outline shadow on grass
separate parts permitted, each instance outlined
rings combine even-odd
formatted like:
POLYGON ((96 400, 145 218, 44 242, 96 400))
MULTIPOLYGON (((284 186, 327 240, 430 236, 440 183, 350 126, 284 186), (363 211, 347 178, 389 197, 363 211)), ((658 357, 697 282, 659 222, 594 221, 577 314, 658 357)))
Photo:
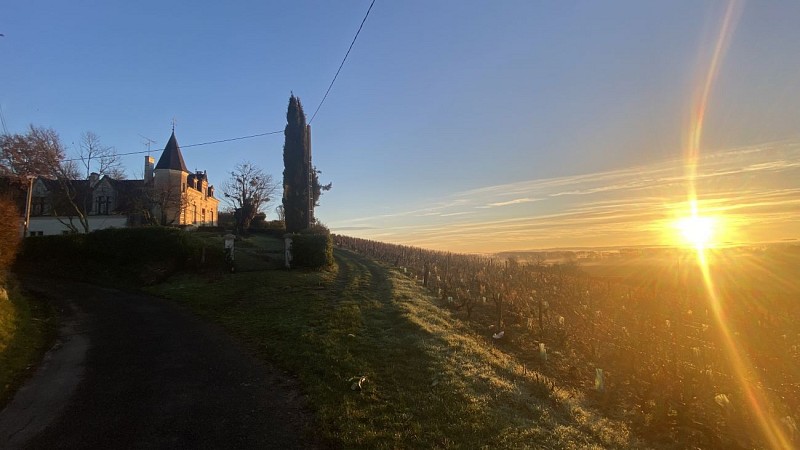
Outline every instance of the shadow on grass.
POLYGON ((315 410, 320 434, 333 446, 348 448, 473 448, 487 446, 503 448, 546 447, 569 447, 571 442, 605 446, 604 440, 586 431, 549 407, 549 394, 536 383, 518 375, 509 357, 488 347, 482 339, 440 307, 409 278, 357 254, 336 249, 336 268, 321 272, 272 270, 232 274, 210 280, 192 274, 176 278, 150 291, 179 301, 201 314, 220 323, 262 357, 275 362, 299 378, 315 410), (356 382, 366 377, 359 388, 356 382))
POLYGON ((492 422, 460 383, 451 383, 445 378, 447 360, 442 352, 449 346, 445 340, 411 319, 411 312, 403 306, 403 301, 427 302, 411 292, 398 292, 387 269, 370 260, 349 252, 335 251, 339 271, 335 283, 334 315, 351 314, 359 324, 342 337, 347 353, 352 355, 352 376, 367 376, 362 390, 346 396, 345 405, 350 415, 347 435, 342 439, 354 445, 372 447, 395 446, 447 447, 454 445, 463 447, 492 441, 497 424, 492 422))
POLYGON ((582 402, 572 397, 572 393, 561 389, 557 381, 522 366, 518 360, 499 349, 495 349, 489 339, 475 335, 473 330, 436 304, 440 301, 423 295, 414 281, 373 261, 351 253, 339 252, 339 265, 346 264, 350 283, 372 293, 374 308, 364 313, 371 325, 366 334, 373 343, 367 350, 377 352, 375 371, 389 379, 391 388, 404 388, 413 382, 418 391, 404 404, 414 404, 414 396, 425 399, 423 404, 417 406, 420 419, 435 433, 441 433, 438 439, 426 443, 447 447, 451 444, 458 446, 490 445, 502 447, 541 446, 567 447, 579 443, 609 447, 625 447, 631 444, 627 430, 582 406, 582 402), (404 366, 400 376, 380 371, 398 365, 404 366))

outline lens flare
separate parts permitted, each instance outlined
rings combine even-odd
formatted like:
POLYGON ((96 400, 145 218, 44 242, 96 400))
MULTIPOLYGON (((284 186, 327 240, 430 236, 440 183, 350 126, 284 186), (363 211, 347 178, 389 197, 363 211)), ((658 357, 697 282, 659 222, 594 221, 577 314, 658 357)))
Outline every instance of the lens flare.
POLYGON ((704 80, 700 85, 699 94, 692 110, 692 120, 690 124, 685 166, 688 180, 688 203, 692 212, 691 216, 680 221, 678 225, 685 237, 697 250, 697 258, 703 278, 711 309, 722 334, 725 352, 730 362, 731 369, 747 400, 747 406, 755 419, 762 436, 772 449, 792 449, 792 442, 772 412, 770 397, 759 387, 758 373, 744 352, 740 351, 741 343, 731 330, 724 315, 721 297, 712 277, 706 253, 706 247, 713 235, 714 224, 712 219, 702 217, 698 214, 696 178, 704 124, 710 95, 718 74, 724 52, 730 41, 736 21, 741 9, 739 1, 729 1, 714 48, 704 80))

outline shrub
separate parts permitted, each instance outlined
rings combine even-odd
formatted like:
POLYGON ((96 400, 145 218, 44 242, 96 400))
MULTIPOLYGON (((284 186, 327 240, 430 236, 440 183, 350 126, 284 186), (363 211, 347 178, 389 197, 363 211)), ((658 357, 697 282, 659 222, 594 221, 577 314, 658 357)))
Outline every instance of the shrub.
POLYGON ((253 218, 250 224, 250 229, 261 229, 265 228, 266 224, 266 214, 263 212, 258 212, 253 218))
POLYGON ((8 197, 2 197, 0 200, 0 280, 2 277, 2 272, 9 268, 13 262, 16 255, 20 239, 20 215, 13 201, 8 197))
POLYGON ((204 252, 207 261, 219 262, 221 258, 211 248, 204 251, 202 243, 191 234, 174 228, 155 227, 98 230, 89 234, 80 234, 34 237, 26 238, 19 260, 19 269, 30 272, 54 274, 68 278, 91 281, 124 281, 149 284, 164 278, 177 270, 198 268, 204 252))
POLYGON ((235 221, 234 216, 232 212, 219 212, 217 219, 218 226, 231 229, 235 227, 235 221))
POLYGON ((330 234, 291 234, 292 242, 292 266, 310 268, 316 269, 330 266, 333 262, 333 242, 330 234))
POLYGON ((263 223, 263 229, 268 230, 272 230, 280 232, 285 233, 286 229, 284 221, 279 220, 273 220, 271 221, 267 221, 263 223))
POLYGON ((282 239, 286 234, 285 226, 283 222, 278 220, 264 222, 262 227, 258 228, 251 228, 246 231, 250 234, 257 234, 270 236, 282 239))
POLYGON ((174 228, 156 227, 142 227, 138 228, 106 229, 87 234, 87 248, 90 257, 98 260, 111 262, 121 265, 139 264, 143 263, 173 259, 179 266, 183 267, 199 249, 197 244, 190 234, 174 228))
POLYGON ((38 274, 45 274, 85 280, 89 270, 85 247, 86 243, 86 235, 78 234, 68 234, 70 235, 28 237, 23 242, 20 253, 17 259, 17 270, 38 274))
POLYGON ((197 231, 200 232, 223 233, 226 231, 226 228, 221 226, 213 226, 203 225, 205 226, 201 226, 197 227, 197 231))
POLYGON ((322 234, 329 235, 330 231, 328 227, 320 221, 316 221, 311 227, 304 230, 300 231, 301 234, 322 234))

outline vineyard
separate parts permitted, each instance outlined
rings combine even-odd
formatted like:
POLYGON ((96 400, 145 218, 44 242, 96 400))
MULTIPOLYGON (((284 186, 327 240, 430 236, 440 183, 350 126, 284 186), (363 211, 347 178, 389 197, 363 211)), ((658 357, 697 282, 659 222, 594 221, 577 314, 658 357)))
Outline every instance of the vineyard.
POLYGON ((433 251, 342 236, 334 236, 335 245, 393 265, 433 293, 440 305, 465 322, 499 349, 512 355, 523 367, 558 381, 559 385, 583 393, 589 405, 610 417, 623 420, 653 446, 679 448, 765 448, 771 445, 759 426, 760 419, 750 406, 748 388, 768 401, 764 413, 771 417, 790 446, 800 447, 797 421, 800 417, 800 316, 796 297, 777 290, 746 288, 731 282, 718 288, 712 297, 699 277, 675 273, 671 283, 654 281, 623 285, 616 278, 591 276, 573 264, 546 264, 541 261, 522 262, 433 251))

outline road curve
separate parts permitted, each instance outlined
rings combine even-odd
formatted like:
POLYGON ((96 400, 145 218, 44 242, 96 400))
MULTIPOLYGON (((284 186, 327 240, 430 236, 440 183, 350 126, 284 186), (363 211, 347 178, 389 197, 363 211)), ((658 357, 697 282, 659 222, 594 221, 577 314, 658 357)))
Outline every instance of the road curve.
POLYGON ((35 280, 27 283, 29 289, 54 301, 64 313, 57 344, 48 353, 36 373, 0 414, 0 448, 318 448, 311 431, 312 421, 296 382, 290 377, 256 359, 217 327, 202 321, 176 305, 157 298, 84 284, 47 280, 35 280))

